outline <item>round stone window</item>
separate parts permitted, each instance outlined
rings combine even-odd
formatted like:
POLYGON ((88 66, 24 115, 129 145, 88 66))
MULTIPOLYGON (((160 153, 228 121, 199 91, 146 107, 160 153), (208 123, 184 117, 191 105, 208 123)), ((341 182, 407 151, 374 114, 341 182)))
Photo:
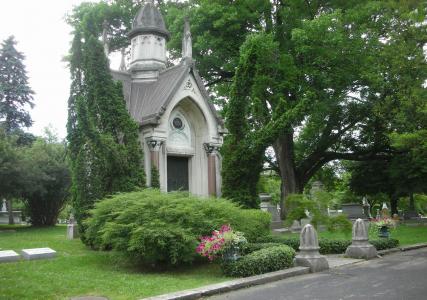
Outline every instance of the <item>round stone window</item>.
POLYGON ((182 120, 180 119, 182 118, 177 117, 173 119, 172 123, 174 128, 177 129, 183 129, 184 125, 182 120))

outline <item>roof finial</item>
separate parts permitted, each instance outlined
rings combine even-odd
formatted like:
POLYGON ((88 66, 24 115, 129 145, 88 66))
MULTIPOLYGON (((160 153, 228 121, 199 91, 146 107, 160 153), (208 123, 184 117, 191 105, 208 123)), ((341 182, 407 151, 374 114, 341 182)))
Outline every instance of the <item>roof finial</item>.
POLYGON ((184 59, 187 58, 192 59, 192 39, 190 29, 190 25, 188 16, 186 16, 184 20, 184 33, 182 43, 182 56, 184 59))

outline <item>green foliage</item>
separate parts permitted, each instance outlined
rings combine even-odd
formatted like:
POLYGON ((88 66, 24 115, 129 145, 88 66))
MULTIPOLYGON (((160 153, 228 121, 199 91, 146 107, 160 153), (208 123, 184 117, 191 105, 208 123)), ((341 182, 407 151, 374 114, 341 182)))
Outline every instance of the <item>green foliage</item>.
POLYGON ((378 251, 388 249, 395 248, 399 246, 399 240, 392 238, 381 238, 383 239, 370 240, 370 242, 378 251))
POLYGON ((348 235, 351 235, 352 229, 352 224, 350 220, 344 215, 336 215, 338 216, 329 217, 327 227, 328 231, 333 232, 342 232, 348 235))
POLYGON ((159 173, 157 167, 153 165, 151 168, 151 187, 159 189, 160 187, 159 173))
POLYGON ((308 210, 310 214, 311 218, 311 224, 316 227, 322 223, 327 224, 328 220, 328 216, 326 214, 328 204, 331 199, 329 194, 325 192, 317 192, 316 197, 310 198, 303 194, 293 194, 288 197, 288 210, 289 212, 286 221, 287 224, 291 224, 295 220, 300 220, 303 218, 307 218, 305 211, 308 210))
POLYGON ((274 204, 278 204, 280 203, 281 191, 281 184, 280 177, 271 175, 261 175, 258 184, 257 188, 259 193, 265 193, 269 194, 272 198, 271 202, 274 204))
POLYGON ((19 130, 22 126, 29 127, 32 125, 32 121, 27 109, 28 107, 33 108, 33 95, 34 93, 28 85, 28 77, 23 63, 24 55, 16 50, 15 46, 17 43, 12 35, 10 37, 3 41, 0 51, 0 128, 2 128, 9 134, 14 131, 19 130))
POLYGON ((345 252, 347 248, 351 243, 351 241, 349 240, 342 240, 320 239, 319 242, 319 248, 320 246, 319 252, 322 254, 338 254, 345 253, 345 252))
POLYGON ((103 48, 97 37, 99 27, 97 23, 97 16, 91 9, 79 11, 81 20, 73 24, 75 29, 73 42, 69 59, 72 81, 68 106, 69 113, 67 126, 69 146, 69 155, 72 173, 72 198, 80 230, 84 231, 83 221, 87 216, 95 201, 111 194, 133 190, 144 185, 144 179, 142 167, 142 152, 140 148, 138 137, 138 126, 131 118, 127 112, 120 84, 113 81, 110 72, 108 60, 105 56, 103 48))
POLYGON ((183 193, 171 193, 165 194, 153 189, 148 189, 143 191, 128 193, 118 194, 97 203, 91 217, 85 222, 87 229, 85 236, 87 243, 95 249, 114 249, 125 253, 143 264, 175 266, 192 262, 198 256, 195 250, 200 236, 209 235, 213 230, 218 229, 224 224, 230 224, 234 230, 243 232, 249 241, 269 233, 270 219, 267 213, 256 210, 242 210, 227 200, 217 199, 199 199, 183 193))
POLYGON ((19 197, 22 192, 23 184, 21 179, 24 171, 23 167, 21 163, 21 157, 20 152, 17 151, 16 138, 6 135, 5 131, 0 128, 0 198, 4 198, 19 197))
POLYGON ((22 156, 25 173, 23 177, 24 183, 24 187, 22 195, 27 214, 29 218, 28 222, 35 226, 55 226, 59 213, 68 199, 71 180, 70 173, 66 160, 66 155, 65 144, 59 142, 51 137, 41 138, 37 140, 29 147, 22 149, 22 156))
POLYGON ((241 255, 247 255, 251 253, 262 249, 278 246, 283 245, 280 243, 275 243, 269 242, 271 243, 246 243, 241 246, 239 250, 241 255))
POLYGON ((222 267, 225 275, 236 277, 246 277, 284 269, 293 266, 293 260, 295 256, 295 251, 290 247, 283 245, 274 246, 255 251, 245 256, 234 262, 225 262, 222 267))

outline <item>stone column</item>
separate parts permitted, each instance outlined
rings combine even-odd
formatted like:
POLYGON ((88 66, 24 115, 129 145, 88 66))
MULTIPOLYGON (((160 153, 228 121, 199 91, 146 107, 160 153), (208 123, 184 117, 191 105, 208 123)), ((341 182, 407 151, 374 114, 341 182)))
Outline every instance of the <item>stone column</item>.
MULTIPOLYGON (((159 163, 160 157, 159 153, 164 141, 159 139, 154 138, 150 138, 146 140, 150 150, 150 159, 151 163, 150 165, 152 170, 153 167, 157 169, 157 171, 159 171, 160 161, 159 163)), ((150 175, 150 187, 151 185, 152 179, 150 175)))
POLYGON ((204 147, 207 155, 208 161, 208 194, 211 196, 215 197, 217 196, 216 179, 217 181, 216 174, 216 152, 218 149, 218 147, 212 144, 208 143, 204 143, 204 147))

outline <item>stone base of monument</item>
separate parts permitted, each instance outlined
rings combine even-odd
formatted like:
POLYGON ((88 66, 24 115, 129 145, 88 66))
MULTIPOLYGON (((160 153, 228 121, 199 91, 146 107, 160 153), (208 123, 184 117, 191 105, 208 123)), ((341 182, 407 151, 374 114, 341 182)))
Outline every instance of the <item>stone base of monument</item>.
POLYGON ((16 261, 20 259, 20 255, 14 251, 12 250, 7 250, 3 251, 0 251, 0 263, 7 262, 11 262, 16 261))
POLYGON ((344 256, 359 259, 370 259, 375 258, 378 256, 376 248, 373 245, 369 244, 359 245, 355 245, 351 244, 353 245, 348 246, 344 256))
POLYGON ((329 269, 329 265, 326 257, 318 254, 316 253, 312 253, 314 254, 298 254, 295 258, 295 263, 298 267, 299 266, 309 267, 311 273, 327 270, 329 269))
POLYGON ((77 224, 68 224, 67 227, 67 239, 72 240, 79 237, 78 226, 77 224))
POLYGON ((25 249, 21 250, 23 258, 27 260, 46 259, 52 258, 56 256, 56 251, 50 248, 36 248, 32 249, 25 249))

